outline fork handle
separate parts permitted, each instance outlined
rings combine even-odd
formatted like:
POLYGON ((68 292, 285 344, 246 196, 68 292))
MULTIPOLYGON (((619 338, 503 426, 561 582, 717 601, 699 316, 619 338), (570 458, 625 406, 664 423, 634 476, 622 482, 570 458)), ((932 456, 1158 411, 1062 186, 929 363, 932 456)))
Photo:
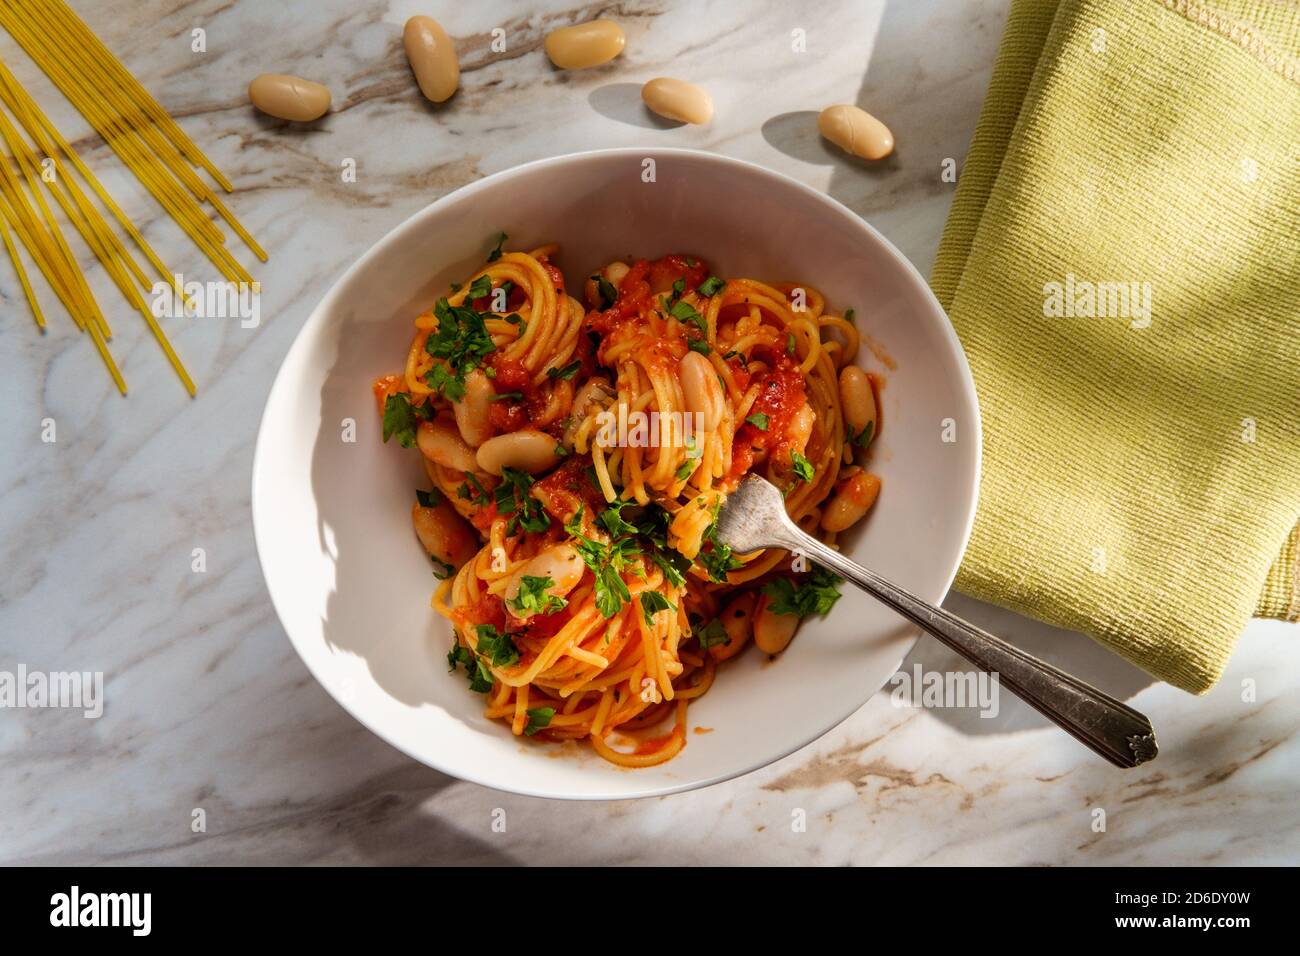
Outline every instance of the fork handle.
POLYGON ((943 609, 926 602, 797 529, 786 529, 782 546, 810 557, 856 584, 986 672, 998 674, 1000 683, 1078 740, 1116 766, 1130 768, 1154 758, 1158 752, 1153 727, 1145 716, 1096 688, 1019 649, 943 609))

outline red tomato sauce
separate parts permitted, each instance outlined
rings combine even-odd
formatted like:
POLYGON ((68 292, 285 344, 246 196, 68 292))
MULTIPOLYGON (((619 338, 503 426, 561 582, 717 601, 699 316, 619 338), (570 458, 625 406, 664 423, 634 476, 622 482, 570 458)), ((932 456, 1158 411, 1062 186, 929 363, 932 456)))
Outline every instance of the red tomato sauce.
POLYGON ((572 456, 557 469, 534 485, 532 491, 556 524, 562 523, 583 507, 590 518, 605 507, 604 496, 595 485, 587 470, 592 467, 590 456, 572 456))
POLYGON ((782 352, 774 356, 764 356, 771 364, 769 370, 758 373, 757 380, 761 383, 759 393, 750 410, 749 417, 759 414, 768 416, 768 427, 765 431, 747 421, 737 430, 733 443, 732 462, 729 478, 733 480, 741 476, 752 467, 756 451, 763 450, 770 452, 780 451, 787 443, 785 434, 794 416, 806 401, 805 381, 796 363, 782 352))

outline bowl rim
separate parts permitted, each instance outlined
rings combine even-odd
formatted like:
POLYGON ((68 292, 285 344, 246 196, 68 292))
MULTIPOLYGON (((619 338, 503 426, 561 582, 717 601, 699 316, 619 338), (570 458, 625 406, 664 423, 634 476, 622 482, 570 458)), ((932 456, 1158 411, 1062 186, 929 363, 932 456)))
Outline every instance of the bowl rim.
MULTIPOLYGON (((379 238, 337 278, 303 321, 281 361, 266 397, 258 424, 250 477, 250 515, 259 570, 282 631, 310 674, 347 714, 401 754, 453 778, 507 793, 558 800, 591 801, 629 800, 676 794, 712 786, 762 769, 817 741, 863 708, 882 688, 875 688, 849 710, 837 716, 802 743, 780 750, 758 763, 705 778, 623 792, 558 792, 498 778, 490 779, 473 769, 451 768, 436 758, 413 753, 343 701, 307 658, 288 626, 267 569, 263 535, 259 530, 259 477, 262 473, 269 411, 283 389, 288 388, 286 371, 298 349, 307 348, 307 332, 319 323, 352 280, 387 249, 452 200, 464 199, 524 173, 577 162, 628 157, 650 158, 673 157, 727 166, 779 182, 863 228, 918 287, 923 297, 942 320, 938 327, 956 360, 962 392, 972 411, 975 443, 969 505, 964 517, 960 543, 935 604, 945 601, 970 541, 979 499, 983 449, 981 410, 971 368, 952 322, 918 268, 865 218, 831 196, 788 175, 753 162, 700 149, 632 146, 584 150, 547 157, 508 167, 447 192, 420 208, 379 238)), ((896 671, 921 636, 912 636, 893 667, 896 671)))

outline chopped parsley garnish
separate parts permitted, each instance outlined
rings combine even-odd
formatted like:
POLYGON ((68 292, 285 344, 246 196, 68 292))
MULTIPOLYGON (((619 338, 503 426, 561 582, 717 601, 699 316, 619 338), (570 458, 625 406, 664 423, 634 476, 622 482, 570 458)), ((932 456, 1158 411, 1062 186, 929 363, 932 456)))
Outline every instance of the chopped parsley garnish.
POLYGON ((791 451, 791 458, 795 475, 805 482, 811 481, 814 476, 814 469, 810 461, 797 451, 791 451))
POLYGON ((644 618, 648 627, 654 627, 654 615, 665 610, 676 611, 676 607, 672 604, 660 593, 656 591, 647 590, 640 593, 639 598, 644 618))
POLYGON ((610 504, 596 519, 598 524, 613 538, 636 534, 638 529, 623 518, 621 512, 631 501, 624 499, 610 504))
POLYGON ((623 605, 631 600, 631 595, 619 572, 625 568, 629 557, 640 553, 634 538, 629 536, 617 539, 607 545, 586 536, 582 530, 582 518, 584 510, 581 506, 572 519, 563 528, 575 539, 578 552, 595 577, 595 601, 598 611, 608 620, 620 611, 623 605))
POLYGON ((726 284, 724 280, 716 276, 711 276, 700 285, 697 290, 701 295, 709 297, 716 295, 726 284))
POLYGON ((704 355, 708 355, 711 350, 709 345, 705 340, 697 338, 687 338, 687 344, 689 349, 704 355))
POLYGON ((511 392, 499 393, 488 400, 491 402, 506 400, 521 401, 524 397, 522 392, 516 391, 511 392))
POLYGON ((606 310, 612 307, 617 300, 618 294, 617 288, 606 278, 602 275, 596 274, 589 277, 596 283, 601 309, 606 310))
POLYGON ((575 360, 567 365, 560 367, 553 367, 547 370, 547 376, 552 379, 563 380, 570 380, 581 369, 581 360, 575 360))
POLYGON ((719 583, 727 583, 727 572, 740 568, 744 565, 733 556, 731 547, 717 540, 717 511, 720 507, 720 501, 714 510, 714 519, 705 532, 702 539, 710 548, 699 553, 697 561, 705 568, 710 580, 719 583))
POLYGON ((484 661, 476 656, 469 648, 457 642, 449 652, 447 657, 449 665, 449 671, 454 672, 458 663, 463 664, 468 674, 470 691, 480 693, 486 693, 492 689, 493 683, 493 676, 484 661))
POLYGON ((441 496, 436 489, 428 491, 420 490, 416 491, 417 500, 420 506, 426 508, 436 507, 441 500, 441 496))
POLYGON ((667 531, 672 516, 660 506, 652 504, 643 509, 641 517, 636 527, 637 534, 651 546, 649 554, 651 561, 659 567, 668 582, 678 588, 684 586, 686 580, 685 576, 691 566, 692 562, 678 551, 667 544, 667 531))
POLYGON ((769 598, 768 609, 777 614, 791 614, 802 618, 813 614, 826 615, 840 597, 838 587, 842 579, 818 565, 804 583, 797 585, 787 577, 774 578, 765 585, 763 591, 769 598))
POLYGON ((481 275, 472 282, 466 296, 467 300, 476 300, 488 296, 492 290, 492 279, 487 275, 481 275))
POLYGON ((524 731, 525 735, 532 736, 549 725, 556 712, 554 707, 545 707, 527 709, 528 721, 524 731))
POLYGON ((382 436, 384 443, 394 436, 402 447, 411 448, 415 446, 417 428, 421 420, 428 420, 431 411, 425 406, 413 406, 405 393, 398 392, 388 396, 385 401, 382 426, 382 436))
POLYGON ((445 580, 456 572, 454 566, 435 557, 430 556, 432 564, 434 565, 433 572, 434 577, 438 580, 445 580))
POLYGON ((714 618, 702 629, 696 632, 696 636, 701 648, 706 650, 713 646, 730 644, 730 639, 720 619, 714 618))
POLYGON ((685 292, 685 279, 679 278, 673 282, 671 289, 671 295, 669 300, 670 304, 678 301, 685 292))
POLYGON ((563 445, 557 443, 554 449, 554 454, 560 458, 567 457, 570 453, 563 445))
POLYGON ((847 440, 850 445, 865 448, 870 444, 873 436, 875 424, 873 420, 865 425, 860 433, 855 434, 853 428, 849 426, 847 440))
POLYGON ((844 313, 844 319, 850 323, 854 323, 856 316, 855 309, 851 308, 844 313))
POLYGON ((793 333, 788 333, 785 350, 787 355, 792 357, 796 354, 797 346, 796 340, 793 333))
POLYGON ((476 629, 478 639, 477 652, 480 657, 489 661, 494 666, 509 666, 519 662, 520 655, 509 634, 500 632, 491 624, 477 624, 476 629))
POLYGON ((699 464, 699 458, 692 459, 688 457, 678 469, 675 476, 679 480, 684 480, 689 478, 699 464))
POLYGON ((447 365, 435 365, 426 375, 426 383, 455 403, 463 398, 465 390, 464 380, 467 373, 480 366, 484 357, 496 349, 487 331, 483 315, 466 306, 451 306, 446 299, 438 299, 434 311, 439 327, 427 337, 424 350, 431 356, 444 359, 447 365))
POLYGON ((534 481, 527 473, 504 467, 501 484, 495 489, 494 500, 499 514, 513 516, 507 526, 507 534, 513 535, 521 527, 528 532, 544 532, 550 525, 550 518, 539 501, 528 493, 534 481))
POLYGON ((668 309, 669 315, 685 323, 695 326, 701 333, 707 333, 707 324, 704 318, 690 304, 683 301, 678 301, 668 309))
POLYGON ((508 236, 504 231, 500 231, 495 237, 494 247, 487 257, 487 262, 494 262, 501 258, 503 251, 503 245, 508 236))
POLYGON ((470 472, 462 472, 467 481, 456 488, 458 497, 480 506, 489 504, 491 500, 486 490, 474 474, 470 472))
POLYGON ((763 431, 767 431, 770 423, 769 416, 763 413, 754 413, 745 419, 746 422, 763 431))
POLYGON ((685 583, 685 575, 692 562, 679 552, 674 549, 670 549, 665 546, 663 549, 656 549, 651 552, 651 560, 659 567, 667 581, 677 587, 682 587, 685 583))
POLYGON ((543 577, 524 575, 521 579, 520 587, 516 597, 508 601, 507 605, 520 617, 533 614, 549 614, 567 607, 567 599, 549 593, 549 589, 556 585, 550 576, 543 577))

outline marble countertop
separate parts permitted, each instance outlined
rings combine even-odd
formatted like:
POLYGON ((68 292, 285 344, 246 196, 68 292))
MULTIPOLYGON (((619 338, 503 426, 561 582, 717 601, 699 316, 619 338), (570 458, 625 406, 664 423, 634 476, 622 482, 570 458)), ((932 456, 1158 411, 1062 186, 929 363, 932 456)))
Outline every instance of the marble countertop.
MULTIPOLYGON (((699 146, 769 166, 825 191, 869 219, 926 273, 930 267, 954 186, 941 178, 942 161, 965 156, 1006 12, 1006 0, 810 2, 441 3, 419 0, 73 0, 73 4, 238 186, 229 203, 266 247, 261 325, 175 320, 169 326, 201 389, 188 401, 146 334, 108 290, 121 326, 115 345, 132 389, 128 400, 115 395, 86 340, 59 314, 43 339, 32 329, 11 271, 1 262, 0 403, 0 671, 103 670, 107 704, 97 721, 68 710, 0 710, 0 863, 538 863, 1099 864, 1296 863, 1300 810, 1294 795, 1300 751, 1300 634, 1292 625, 1252 622, 1221 685, 1200 699, 1158 684, 1089 641, 953 595, 949 607, 1123 697, 1154 720, 1163 749, 1157 763, 1117 773, 1007 694, 998 715, 897 706, 882 692, 824 739, 759 772, 691 794, 628 803, 564 804, 511 796, 456 781, 405 758, 355 722, 312 680, 282 632, 261 579, 249 516, 249 474, 259 416, 277 366, 313 306, 347 264, 406 216, 461 184, 528 160, 601 146, 699 146), (437 15, 462 49, 462 89, 447 108, 431 109, 419 98, 400 49, 400 24, 416 11, 437 15), (843 161, 811 134, 814 111, 833 102, 858 102, 890 124, 900 145, 895 156, 870 171, 843 161), (539 47, 550 27, 602 14, 626 26, 628 50, 613 66, 573 76, 552 72, 539 47), (251 112, 245 85, 258 72, 296 73, 331 85, 336 112, 311 128, 290 130, 251 112), (638 84, 664 72, 692 79, 712 91, 717 120, 706 128, 663 128, 638 105, 638 84), (506 31, 506 53, 488 48, 495 27, 506 31), (806 30, 807 52, 791 53, 793 30, 806 30), (205 549, 207 571, 192 572, 193 549, 205 549), (45 418, 57 422, 57 441, 41 441, 45 418), (206 52, 193 52, 194 29, 205 30, 206 52), (355 160, 356 182, 339 175, 346 159, 355 160)), ((150 238, 198 275, 212 271, 2 31, 0 55, 42 102, 150 238)), ((963 670, 938 643, 922 641, 903 669, 963 670)))

